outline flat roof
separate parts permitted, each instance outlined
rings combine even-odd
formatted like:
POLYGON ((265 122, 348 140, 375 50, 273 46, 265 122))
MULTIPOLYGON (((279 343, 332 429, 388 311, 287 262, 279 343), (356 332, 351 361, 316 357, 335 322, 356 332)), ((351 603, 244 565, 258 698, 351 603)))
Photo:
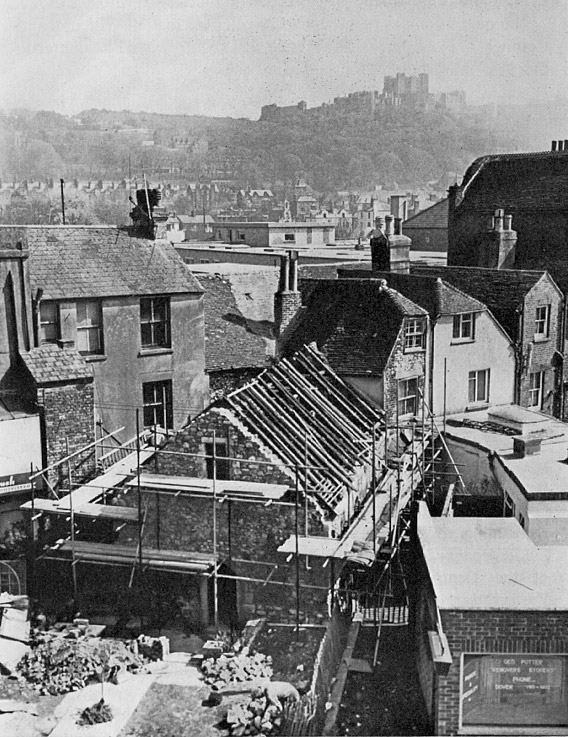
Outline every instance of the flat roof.
POLYGON ((447 438, 477 447, 494 454, 506 471, 515 481, 521 492, 528 500, 549 499, 568 499, 568 463, 565 462, 568 455, 568 424, 544 414, 518 407, 506 406, 497 408, 457 414, 447 417, 446 434, 447 438), (513 436, 493 431, 487 426, 476 427, 454 424, 464 422, 486 423, 494 421, 496 409, 506 422, 514 417, 527 425, 526 418, 531 415, 543 420, 544 428, 541 432, 532 432, 521 437, 542 439, 540 453, 519 458, 515 457, 513 451, 513 436))
POLYGON ((514 518, 479 518, 431 517, 425 502, 419 502, 418 535, 439 608, 443 610, 474 610, 561 611, 568 610, 568 588, 565 584, 568 565, 568 546, 536 547, 514 518))

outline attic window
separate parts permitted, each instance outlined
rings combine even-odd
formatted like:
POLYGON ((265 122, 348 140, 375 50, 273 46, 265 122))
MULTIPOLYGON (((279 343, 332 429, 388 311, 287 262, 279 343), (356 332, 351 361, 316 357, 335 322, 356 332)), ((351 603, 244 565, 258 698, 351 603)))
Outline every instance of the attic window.
POLYGON ((473 341, 475 338, 475 313, 466 313, 454 315, 453 320, 453 341, 473 341))
POLYGON ((425 349, 426 341, 426 323, 424 319, 418 318, 412 318, 405 321, 405 352, 422 351, 425 349))
POLYGON ((60 336, 59 321, 59 305, 55 302, 40 302, 40 344, 51 343, 57 342, 60 336))

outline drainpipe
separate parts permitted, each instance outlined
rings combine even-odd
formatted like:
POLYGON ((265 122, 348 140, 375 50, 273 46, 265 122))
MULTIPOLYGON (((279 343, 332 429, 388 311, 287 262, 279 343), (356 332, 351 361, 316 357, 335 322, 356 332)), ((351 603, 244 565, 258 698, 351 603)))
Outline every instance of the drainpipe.
POLYGON ((438 315, 435 318, 431 320, 431 339, 429 369, 429 375, 428 379, 429 385, 429 402, 431 415, 434 415, 434 389, 433 385, 434 367, 435 339, 434 341, 435 326, 437 323, 438 315))
POLYGON ((523 347, 524 325, 524 310, 518 310, 518 316, 519 326, 518 330, 519 338, 515 347, 515 351, 517 355, 515 374, 517 379, 514 395, 515 404, 520 405, 521 403, 521 386, 523 371, 523 347))

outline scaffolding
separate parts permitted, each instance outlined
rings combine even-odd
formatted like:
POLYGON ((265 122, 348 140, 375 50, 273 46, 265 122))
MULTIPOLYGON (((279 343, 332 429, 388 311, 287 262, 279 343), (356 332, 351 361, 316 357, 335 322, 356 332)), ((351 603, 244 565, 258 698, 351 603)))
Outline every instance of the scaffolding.
POLYGON ((245 415, 250 427, 271 456, 271 460, 218 454, 215 430, 210 453, 170 450, 159 442, 167 434, 161 428, 139 430, 139 409, 136 413, 136 437, 116 447, 117 430, 99 439, 101 476, 74 487, 70 460, 94 443, 32 474, 32 500, 22 506, 31 512, 32 539, 36 541, 36 521, 43 514, 65 515, 70 523, 68 535, 33 558, 70 561, 73 574, 73 595, 77 599, 77 564, 129 566, 131 588, 136 575, 142 581, 146 570, 174 570, 213 579, 214 627, 218 627, 220 579, 288 588, 294 589, 296 631, 300 631, 302 591, 311 590, 326 592, 330 612, 336 601, 348 601, 356 614, 372 599, 374 624, 385 625, 386 598, 379 604, 377 591, 390 576, 402 541, 409 535, 403 512, 419 492, 427 494, 426 474, 435 479, 435 438, 441 436, 423 400, 420 419, 403 427, 399 425, 398 408, 395 425, 388 428, 384 412, 370 406, 335 374, 317 352, 307 346, 303 352, 283 361, 225 399, 226 405, 241 424, 245 415), (240 562, 267 569, 265 576, 224 573, 224 564, 232 561, 230 508, 234 502, 288 508, 292 513, 292 534, 277 551, 286 555, 286 563, 249 560, 240 562), (204 562, 196 552, 186 551, 186 558, 160 546, 160 497, 208 498, 211 504, 212 552, 204 562), (120 526, 137 525, 137 544, 125 551, 113 544, 89 543, 76 539, 76 518, 108 519, 120 526), (143 473, 144 464, 161 456, 176 455, 211 463, 212 478, 170 477, 143 473), (219 462, 277 468, 289 485, 230 481, 218 478, 219 462), (337 537, 310 536, 308 508, 311 501, 321 512, 334 514, 345 503, 346 523, 337 537), (67 495, 44 499, 36 497, 35 486, 50 470, 67 464, 67 495), (348 560, 374 570, 372 586, 360 592, 340 582, 340 569, 348 560), (310 559, 322 558, 322 568, 329 568, 329 586, 302 581, 301 570, 310 571, 310 559), (228 505, 228 559, 218 554, 219 504, 228 505), (149 495, 156 497, 156 549, 144 544, 149 495), (371 471, 364 498, 359 497, 347 469, 356 468, 371 471), (136 507, 112 505, 112 497, 127 490, 135 494, 136 507), (293 581, 277 580, 277 573, 293 573, 293 581), (300 510, 305 514, 303 535, 300 530, 300 510), (382 562, 382 572, 377 574, 377 561, 382 562), (284 418, 283 406, 291 412, 284 418))

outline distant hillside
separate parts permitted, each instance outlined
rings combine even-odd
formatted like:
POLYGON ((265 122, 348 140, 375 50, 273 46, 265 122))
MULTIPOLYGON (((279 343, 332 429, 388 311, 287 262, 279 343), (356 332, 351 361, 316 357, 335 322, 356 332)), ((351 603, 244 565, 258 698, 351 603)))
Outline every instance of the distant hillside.
POLYGON ((361 115, 336 113, 316 120, 308 118, 274 122, 123 111, 87 110, 72 118, 51 112, 20 110, 0 113, 0 181, 33 180, 52 178, 119 179, 144 172, 150 177, 173 180, 225 181, 241 187, 287 187, 296 176, 303 175, 317 192, 324 193, 353 188, 367 188, 379 184, 417 187, 431 181, 445 182, 454 172, 459 178, 473 159, 482 154, 515 149, 517 143, 503 134, 498 135, 481 126, 442 112, 422 112, 387 108, 379 111, 374 119, 361 115))

